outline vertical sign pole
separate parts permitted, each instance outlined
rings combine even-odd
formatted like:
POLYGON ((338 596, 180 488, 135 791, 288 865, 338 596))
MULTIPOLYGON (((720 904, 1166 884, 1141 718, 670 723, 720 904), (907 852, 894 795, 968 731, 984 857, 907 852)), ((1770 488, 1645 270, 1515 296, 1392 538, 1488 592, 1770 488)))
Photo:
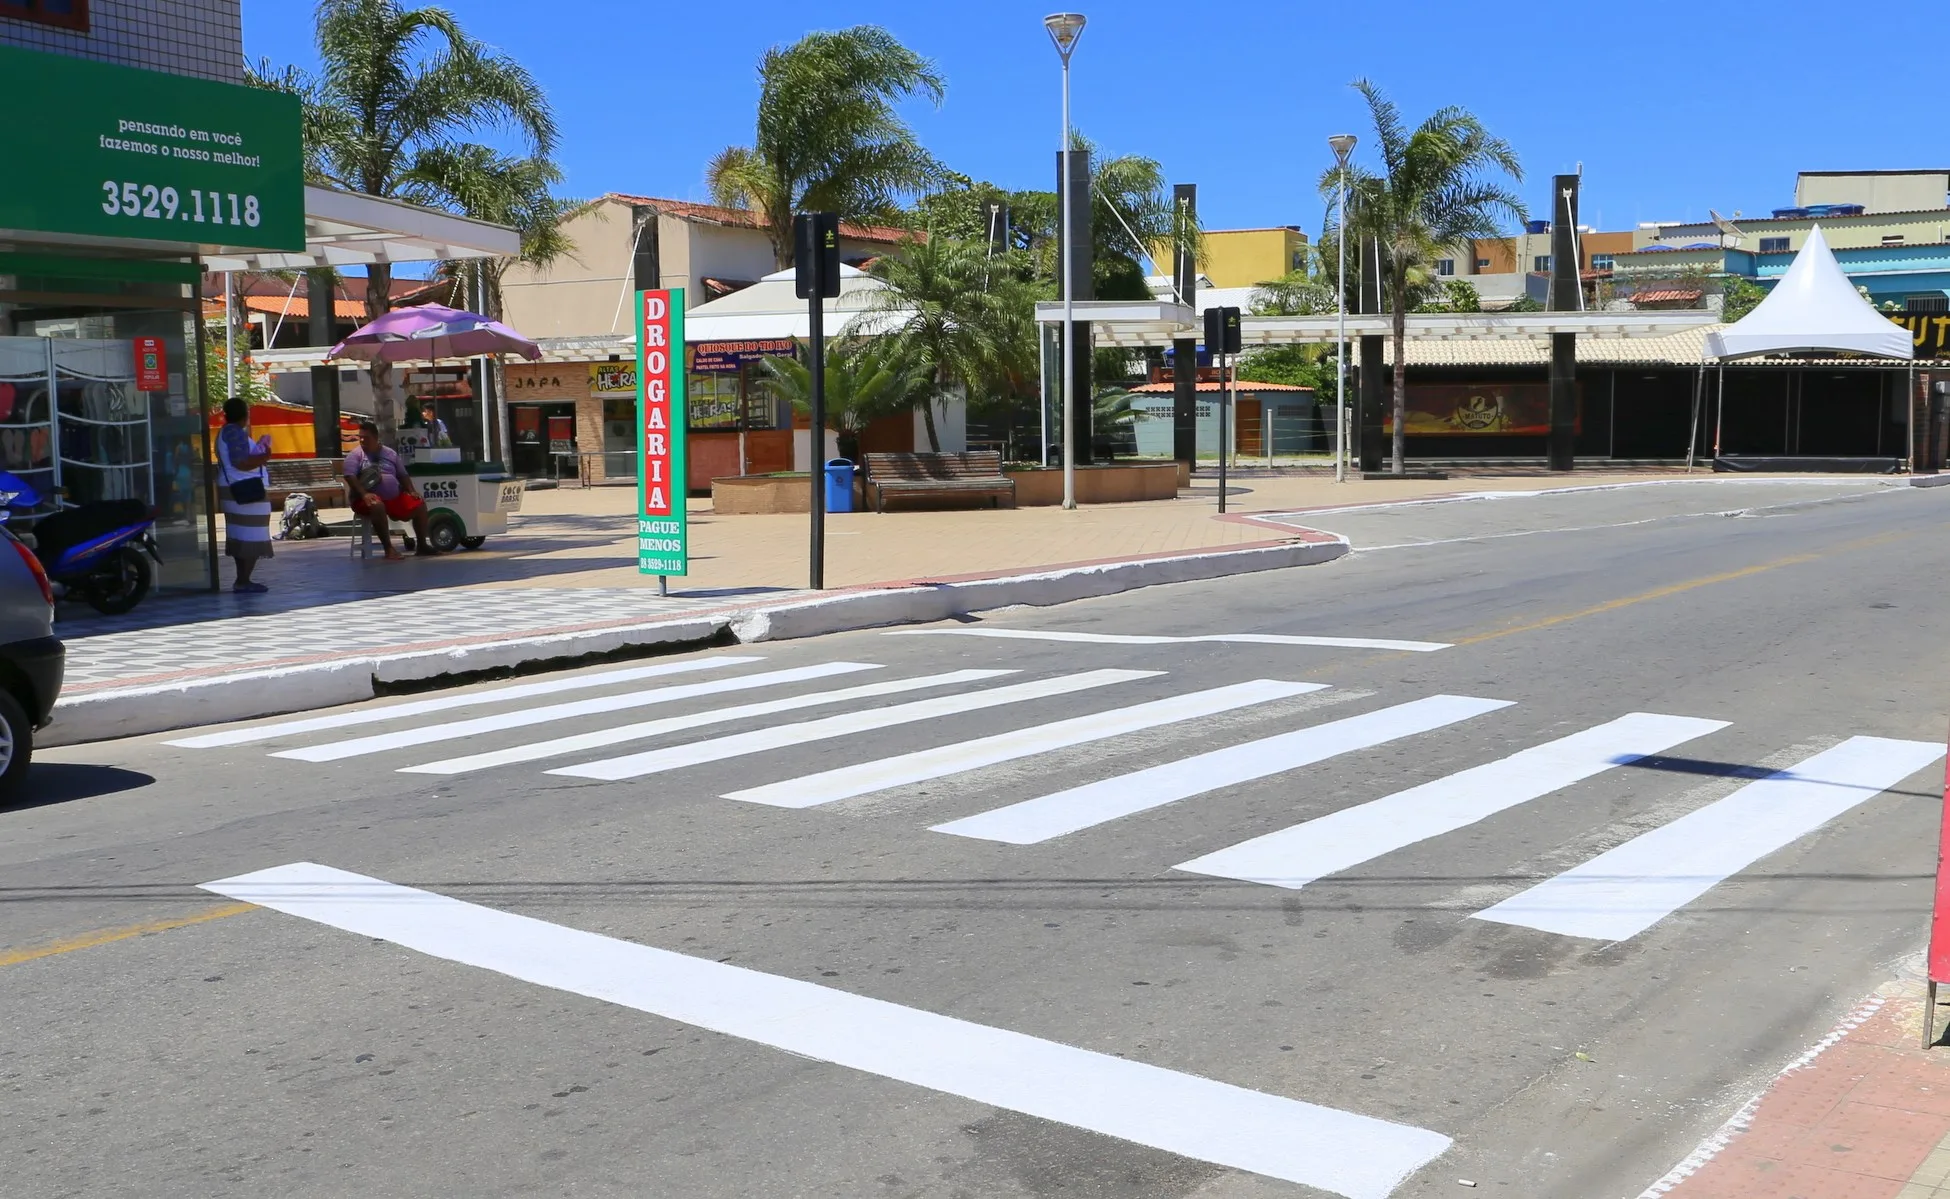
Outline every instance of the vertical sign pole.
POLYGON ((636 303, 638 403, 638 561, 640 574, 659 576, 659 595, 668 595, 667 577, 688 574, 685 429, 687 425, 683 315, 684 289, 639 290, 636 303))
POLYGON ((1221 350, 1219 354, 1220 368, 1219 391, 1216 398, 1219 406, 1219 493, 1218 510, 1222 515, 1226 510, 1230 427, 1229 422, 1230 397, 1226 385, 1229 356, 1221 350))
POLYGON ((823 589, 823 540, 825 469, 824 448, 825 410, 823 307, 825 281, 822 277, 823 254, 816 254, 808 267, 813 279, 809 304, 811 411, 811 510, 810 587, 815 590, 823 589))

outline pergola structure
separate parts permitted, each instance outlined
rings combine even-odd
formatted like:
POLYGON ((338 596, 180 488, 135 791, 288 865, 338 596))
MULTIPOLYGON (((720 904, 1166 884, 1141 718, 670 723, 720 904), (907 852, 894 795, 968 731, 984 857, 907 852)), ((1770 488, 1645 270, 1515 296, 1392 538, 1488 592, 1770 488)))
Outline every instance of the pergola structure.
POLYGON ((414 263, 515 256, 520 253, 520 236, 510 228, 394 200, 310 185, 304 188, 306 249, 295 252, 244 250, 216 247, 204 253, 202 262, 208 272, 298 270, 395 263, 414 263))
MULTIPOLYGON (((1718 323, 1717 313, 1698 310, 1661 312, 1420 313, 1405 317, 1406 337, 1412 341, 1483 341, 1544 340, 1551 344, 1552 416, 1549 457, 1553 470, 1571 470, 1576 426, 1575 345, 1577 336, 1613 339, 1661 337, 1718 323)), ((1073 319, 1088 327, 1093 345, 1131 349, 1161 346, 1203 334, 1199 311, 1174 300, 1077 301, 1073 319)), ((1383 349, 1394 328, 1392 314, 1347 314, 1344 327, 1349 341, 1358 341, 1360 436, 1361 456, 1368 469, 1378 466, 1385 370, 1383 349)), ((1241 343, 1256 347, 1298 344, 1334 344, 1340 332, 1340 316, 1242 316, 1241 343)), ((1043 301, 1035 307, 1038 324, 1063 324, 1063 304, 1043 301)))

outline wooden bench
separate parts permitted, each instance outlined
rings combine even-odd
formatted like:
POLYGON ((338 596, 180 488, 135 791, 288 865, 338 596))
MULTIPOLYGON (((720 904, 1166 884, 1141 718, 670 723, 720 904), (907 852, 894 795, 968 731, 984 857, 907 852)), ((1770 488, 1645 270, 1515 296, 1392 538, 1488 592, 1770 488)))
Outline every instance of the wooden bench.
POLYGON ((993 451, 970 451, 959 453, 866 453, 867 483, 874 489, 876 511, 884 512, 888 495, 990 495, 996 507, 1005 493, 1015 508, 1015 481, 1002 474, 1000 453, 993 451))
POLYGON ((273 511, 281 510, 286 499, 295 494, 308 494, 319 509, 347 507, 346 492, 340 459, 272 459, 268 464, 268 495, 273 511))

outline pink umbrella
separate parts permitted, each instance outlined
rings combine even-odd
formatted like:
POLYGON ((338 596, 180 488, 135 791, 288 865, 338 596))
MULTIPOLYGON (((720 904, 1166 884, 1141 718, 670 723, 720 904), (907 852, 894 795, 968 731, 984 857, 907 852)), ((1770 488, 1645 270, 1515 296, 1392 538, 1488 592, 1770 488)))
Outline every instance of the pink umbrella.
POLYGON ((410 360, 432 360, 512 353, 533 361, 543 357, 535 343, 506 326, 478 314, 438 305, 428 304, 394 310, 352 333, 330 351, 327 358, 394 362, 410 360))

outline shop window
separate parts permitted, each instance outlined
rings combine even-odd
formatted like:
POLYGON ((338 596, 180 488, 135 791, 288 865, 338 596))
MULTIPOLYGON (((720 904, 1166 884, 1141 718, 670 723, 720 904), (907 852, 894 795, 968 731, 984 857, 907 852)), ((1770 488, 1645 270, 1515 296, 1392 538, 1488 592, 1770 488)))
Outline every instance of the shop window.
POLYGON ((1905 240, 1904 235, 1900 234, 1891 234, 1882 236, 1881 240, 1881 244, 1886 247, 1903 245, 1905 240))
POLYGON ((1453 276, 1455 273, 1455 260, 1452 258, 1444 258, 1437 261, 1437 271, 1440 276, 1453 276))
POLYGON ((1786 237, 1764 237, 1759 240, 1759 252, 1766 253, 1774 253, 1787 252, 1790 247, 1790 239, 1786 237))
POLYGON ((86 32, 90 30, 88 0, 0 0, 0 17, 86 32))
POLYGON ((689 428, 730 430, 738 427, 741 405, 739 376, 734 373, 690 374, 687 392, 687 422, 689 428))
POLYGON ((1550 271, 1552 259, 1550 255, 1540 255, 1534 257, 1533 264, 1533 271, 1541 273, 1550 271))
POLYGON ((1479 273, 1488 270, 1491 264, 1489 258, 1478 258, 1476 261, 1476 268, 1479 273))

